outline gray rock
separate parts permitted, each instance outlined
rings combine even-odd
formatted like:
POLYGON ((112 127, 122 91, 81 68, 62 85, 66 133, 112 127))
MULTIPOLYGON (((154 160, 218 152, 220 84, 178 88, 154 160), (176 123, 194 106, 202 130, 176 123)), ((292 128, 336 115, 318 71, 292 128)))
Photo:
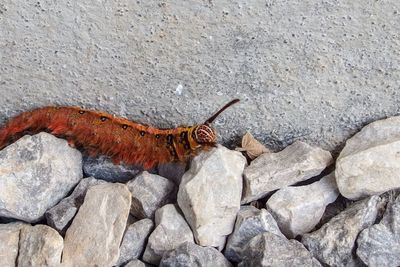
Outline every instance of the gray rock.
POLYGON ((237 215, 236 221, 233 233, 229 236, 227 242, 224 254, 226 258, 234 262, 241 262, 243 249, 250 239, 257 235, 261 233, 268 232, 273 233, 277 235, 284 236, 280 231, 276 222, 272 216, 267 210, 263 209, 260 210, 252 206, 242 206, 239 211, 237 215))
POLYGON ((171 202, 175 188, 174 183, 165 178, 158 175, 147 173, 149 172, 145 171, 134 179, 128 182, 127 185, 132 195, 132 199, 131 214, 136 217, 140 219, 147 218, 153 218, 156 211, 158 209, 164 205, 171 202))
MULTIPOLYGON (((105 156, 101 156, 97 157, 83 157, 83 170, 86 176, 92 176, 98 179, 104 180, 110 182, 119 182, 124 183, 129 181, 133 179, 138 175, 144 171, 143 167, 139 166, 119 164, 114 164, 110 158, 105 156)), ((172 181, 176 184, 179 185, 181 178, 185 171, 187 163, 169 163, 161 164, 147 171, 153 174, 157 174, 172 181)))
POLYGON ((53 206, 66 196, 71 189, 77 184, 82 177, 82 158, 81 154, 78 150, 71 148, 65 140, 59 139, 47 133, 42 133, 32 136, 24 136, 15 143, 0 151, 0 216, 18 219, 30 222, 35 222, 41 219, 47 209, 53 206))
POLYGON ((60 266, 62 250, 63 250, 63 239, 55 229, 45 225, 37 225, 35 226, 22 227, 21 231, 19 245, 19 249, 18 262, 17 266, 22 267, 40 266, 43 267, 56 267, 60 266))
POLYGON ((187 168, 188 163, 184 162, 173 162, 171 163, 167 163, 158 165, 157 168, 157 174, 169 180, 174 182, 178 186, 181 182, 182 177, 185 172, 187 168))
POLYGON ((339 194, 338 198, 332 203, 327 206, 323 215, 320 221, 317 225, 316 227, 319 228, 324 224, 344 210, 357 201, 350 200, 346 198, 339 194))
POLYGON ((51 208, 45 213, 47 224, 55 229, 61 233, 64 234, 71 221, 82 204, 86 193, 89 187, 100 184, 106 183, 105 181, 99 180, 92 177, 82 179, 79 183, 75 188, 71 195, 64 199, 59 203, 55 206, 51 208))
POLYGON ((119 182, 124 183, 136 177, 139 173, 143 171, 142 167, 136 166, 127 166, 123 164, 114 164, 111 159, 105 156, 98 157, 84 157, 83 164, 83 170, 86 176, 90 176, 103 180, 110 182, 119 182))
POLYGON ((336 200, 339 195, 335 180, 334 173, 324 177, 320 180, 309 185, 294 187, 288 187, 280 189, 270 197, 266 204, 267 209, 270 211, 276 220, 281 230, 288 238, 292 238, 310 231, 318 224, 324 213, 326 206, 336 200))
POLYGON ((0 224, 0 266, 8 267, 12 267, 16 265, 17 261, 19 247, 20 233, 22 228, 26 227, 30 227, 30 225, 18 222, 16 223, 0 224))
POLYGON ((376 224, 362 231, 357 240, 358 247, 357 252, 358 257, 367 265, 372 267, 375 266, 400 266, 400 196, 398 196, 396 200, 392 202, 389 202, 383 218, 379 224, 376 224))
POLYGON ((303 142, 297 141, 283 150, 277 153, 267 153, 263 154, 253 161, 244 171, 244 190, 242 200, 242 204, 248 203, 266 196, 273 191, 308 179, 319 174, 328 166, 334 162, 329 152, 317 147, 313 147, 303 142))
POLYGON ((190 169, 184 175, 178 191, 178 203, 184 214, 186 219, 191 227, 198 244, 204 246, 209 246, 223 248, 227 237, 232 231, 234 226, 236 215, 240 207, 240 201, 242 189, 242 175, 243 169, 246 163, 246 159, 239 152, 230 150, 220 145, 218 147, 199 155, 193 159, 190 169))
POLYGON ((165 251, 174 249, 184 242, 193 242, 193 235, 188 224, 178 210, 176 206, 172 204, 168 204, 158 210, 155 215, 155 220, 156 228, 150 235, 143 257, 143 261, 153 264, 158 265, 165 251))
POLYGON ((350 199, 359 199, 367 196, 379 194, 396 188, 400 188, 400 162, 397 157, 400 153, 400 116, 374 122, 364 127, 362 130, 347 141, 336 162, 336 176, 338 187, 342 195, 350 199))
POLYGON ((122 242, 120 246, 120 253, 119 258, 116 265, 122 265, 134 259, 139 258, 142 254, 145 248, 148 237, 150 233, 154 226, 153 221, 149 219, 143 219, 132 224, 128 226, 125 232, 122 242))
POLYGON ((126 267, 144 267, 151 266, 139 260, 135 259, 136 260, 133 260, 129 262, 125 265, 123 266, 126 267))
POLYGON ((216 249, 212 247, 203 247, 190 242, 185 242, 179 246, 175 249, 164 253, 160 263, 160 267, 188 267, 186 266, 195 267, 212 267, 216 266, 221 267, 229 267, 233 265, 216 249))
POLYGON ((248 242, 244 249, 243 260, 238 266, 243 267, 256 267, 277 266, 282 267, 305 266, 312 266, 314 267, 321 266, 317 260, 311 256, 310 252, 299 242, 295 240, 287 240, 285 237, 279 236, 269 232, 265 232, 254 237, 248 242))
POLYGON ((318 230, 308 234, 303 235, 302 242, 314 256, 322 263, 332 266, 356 266, 360 264, 359 260, 353 255, 356 239, 359 233, 363 230, 374 224, 378 214, 383 207, 385 203, 379 196, 373 196, 369 198, 355 203, 344 211, 332 218, 329 222, 325 224, 318 230))
POLYGON ((116 183, 116 184, 107 183, 94 186, 89 188, 85 197, 83 205, 80 208, 71 225, 66 232, 62 262, 68 266, 102 266, 106 267, 114 265, 118 261, 119 248, 125 229, 131 202, 131 195, 128 189, 125 185, 116 183))

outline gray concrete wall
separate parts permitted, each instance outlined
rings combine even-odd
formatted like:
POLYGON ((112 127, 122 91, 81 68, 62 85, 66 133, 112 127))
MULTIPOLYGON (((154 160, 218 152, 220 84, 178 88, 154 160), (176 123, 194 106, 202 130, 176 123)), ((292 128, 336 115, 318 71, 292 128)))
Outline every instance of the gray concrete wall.
POLYGON ((331 150, 339 148, 348 137, 367 122, 400 113, 400 0, 377 1, 363 0, 305 0, 282 1, 278 0, 218 1, 152 1, 110 0, 50 1, 0 0, 0 121, 28 109, 51 104, 78 105, 102 110, 134 120, 162 127, 170 127, 201 122, 219 107, 232 98, 241 98, 241 103, 225 113, 216 123, 222 142, 228 143, 249 130, 262 141, 277 149, 297 140, 304 140, 331 150))

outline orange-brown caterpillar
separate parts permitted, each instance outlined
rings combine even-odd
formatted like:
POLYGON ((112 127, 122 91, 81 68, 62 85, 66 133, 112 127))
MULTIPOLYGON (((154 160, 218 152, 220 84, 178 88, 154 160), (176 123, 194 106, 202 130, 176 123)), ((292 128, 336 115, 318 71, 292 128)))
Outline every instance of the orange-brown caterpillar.
POLYGON ((114 163, 124 163, 128 165, 141 165, 147 170, 161 163, 166 163, 176 161, 185 161, 202 150, 216 145, 216 132, 210 125, 215 118, 224 110, 240 100, 236 99, 227 104, 202 124, 186 127, 180 127, 172 129, 159 129, 133 122, 123 118, 116 117, 107 113, 87 110, 76 107, 45 107, 22 113, 9 121, 0 129, 0 150, 26 133, 34 134, 45 130, 56 136, 67 139, 70 144, 81 148, 91 155, 106 155, 112 158, 114 163))

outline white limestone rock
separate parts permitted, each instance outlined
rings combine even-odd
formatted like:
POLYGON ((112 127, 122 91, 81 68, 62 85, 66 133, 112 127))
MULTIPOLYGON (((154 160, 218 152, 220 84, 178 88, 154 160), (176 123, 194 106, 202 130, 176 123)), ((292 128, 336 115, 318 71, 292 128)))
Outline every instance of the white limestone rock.
POLYGON ((400 188, 400 162, 399 158, 400 152, 400 116, 390 118, 374 122, 364 127, 362 130, 347 141, 336 162, 336 175, 337 183, 340 193, 347 198, 355 200, 368 196, 379 194, 396 188, 400 188))
POLYGON ((19 222, 16 223, 0 224, 0 266, 11 267, 16 266, 19 248, 20 233, 22 228, 26 227, 30 227, 30 225, 19 222))
POLYGON ((287 240, 285 237, 276 235, 270 232, 265 232, 254 237, 248 242, 244 248, 243 257, 243 261, 237 266, 242 267, 262 267, 273 266, 286 267, 301 266, 320 267, 321 265, 300 242, 293 240, 287 240))
POLYGON ((125 232, 122 242, 120 246, 120 253, 119 258, 116 265, 122 265, 134 259, 138 259, 142 254, 145 248, 147 240, 154 226, 153 220, 149 219, 142 219, 128 226, 125 232))
POLYGON ((390 266, 400 266, 400 195, 393 201, 389 202, 382 220, 381 220, 379 224, 375 224, 361 232, 357 240, 357 255, 365 264, 371 267, 390 266))
POLYGON ((133 260, 129 262, 125 265, 123 266, 126 267, 146 267, 151 266, 139 260, 135 259, 136 260, 133 260))
POLYGON ((143 256, 143 261, 156 265, 158 265, 164 253, 165 252, 174 249, 184 242, 194 242, 192 233, 189 226, 174 204, 168 204, 156 211, 155 220, 156 227, 150 236, 143 256))
POLYGON ((277 153, 264 153, 254 160, 244 171, 244 187, 243 191, 242 204, 248 203, 266 196, 272 191, 303 181, 320 174, 326 167, 333 163, 332 155, 329 152, 317 147, 313 147, 303 142, 297 141, 283 150, 277 153))
POLYGON ((224 253, 226 258, 233 262, 239 262, 242 260, 242 256, 243 250, 249 240, 260 233, 269 232, 273 233, 277 235, 283 236, 279 229, 278 225, 272 216, 267 210, 263 209, 260 210, 252 206, 242 206, 238 212, 235 225, 234 230, 228 238, 224 253))
POLYGON ((63 239, 55 229, 45 225, 37 225, 35 226, 31 226, 23 227, 21 230, 19 245, 19 252, 17 266, 22 267, 40 266, 43 267, 56 267, 60 266, 62 250, 63 250, 63 239))
POLYGON ((334 173, 331 174, 324 177, 321 180, 305 186, 289 187, 283 188, 279 190, 270 197, 266 204, 267 209, 271 212, 273 216, 276 220, 280 229, 288 238, 292 238, 310 231, 318 224, 324 213, 326 206, 336 200, 339 195, 335 180, 334 173))
POLYGON ((355 242, 360 232, 365 229, 374 224, 378 214, 385 205, 385 201, 378 196, 372 196, 372 197, 357 202, 331 219, 328 223, 324 224, 321 228, 311 233, 304 234, 301 241, 307 248, 315 258, 316 258, 322 263, 331 266, 356 266, 360 264, 359 259, 352 253, 355 249, 355 242))
POLYGON ((141 219, 146 218, 154 218, 155 211, 166 204, 171 202, 172 195, 175 191, 175 187, 174 183, 165 178, 155 174, 151 174, 145 171, 129 182, 128 181, 127 185, 132 195, 131 214, 137 218, 141 219))
POLYGON ((193 231, 196 240, 199 245, 216 247, 221 250, 224 246, 227 237, 232 231, 234 226, 236 215, 240 207, 240 202, 242 191, 242 175, 246 160, 239 152, 230 150, 220 145, 218 147, 197 156, 193 159, 190 169, 186 172, 182 178, 178 193, 178 203, 193 231))
POLYGON ((0 151, 0 216, 22 220, 28 222, 35 222, 42 219, 46 210, 55 205, 68 194, 73 187, 79 182, 82 177, 82 157, 79 151, 70 147, 66 141, 55 137, 46 133, 40 133, 33 136, 24 136, 13 144, 0 151))
POLYGON ((80 208, 71 225, 66 232, 62 261, 64 265, 71 266, 100 266, 108 267, 116 264, 119 254, 119 248, 124 232, 130 208, 131 200, 131 195, 126 185, 115 183, 116 184, 107 183, 94 186, 87 191, 84 202, 80 208))
POLYGON ((159 266, 162 267, 185 267, 189 266, 192 267, 212 267, 216 266, 221 267, 231 267, 232 265, 218 250, 212 247, 203 247, 195 244, 191 242, 185 242, 173 250, 164 253, 159 266))
POLYGON ((79 208, 82 204, 86 193, 88 189, 92 186, 107 183, 102 180, 98 180, 92 177, 88 177, 81 180, 72 193, 72 194, 62 200, 55 206, 51 208, 45 213, 47 224, 61 233, 64 234, 69 224, 77 212, 79 208))

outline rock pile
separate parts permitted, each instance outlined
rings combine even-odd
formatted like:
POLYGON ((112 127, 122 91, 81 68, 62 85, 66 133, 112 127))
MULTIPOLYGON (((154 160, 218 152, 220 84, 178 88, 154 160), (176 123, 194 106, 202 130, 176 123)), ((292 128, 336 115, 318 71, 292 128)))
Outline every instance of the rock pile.
POLYGON ((80 152, 68 146, 67 142, 45 133, 24 137, 0 152, 0 266, 157 266, 400 266, 400 182, 400 116, 371 123, 348 141, 336 161, 328 151, 297 141, 280 152, 272 153, 247 134, 241 152, 219 146, 194 158, 188 170, 182 175, 184 167, 164 167, 147 172, 131 169, 124 166, 114 167, 104 159, 94 160, 82 159, 80 152), (242 153, 247 153, 251 161, 247 161, 242 153), (174 170, 176 174, 167 173, 167 169, 174 170))

